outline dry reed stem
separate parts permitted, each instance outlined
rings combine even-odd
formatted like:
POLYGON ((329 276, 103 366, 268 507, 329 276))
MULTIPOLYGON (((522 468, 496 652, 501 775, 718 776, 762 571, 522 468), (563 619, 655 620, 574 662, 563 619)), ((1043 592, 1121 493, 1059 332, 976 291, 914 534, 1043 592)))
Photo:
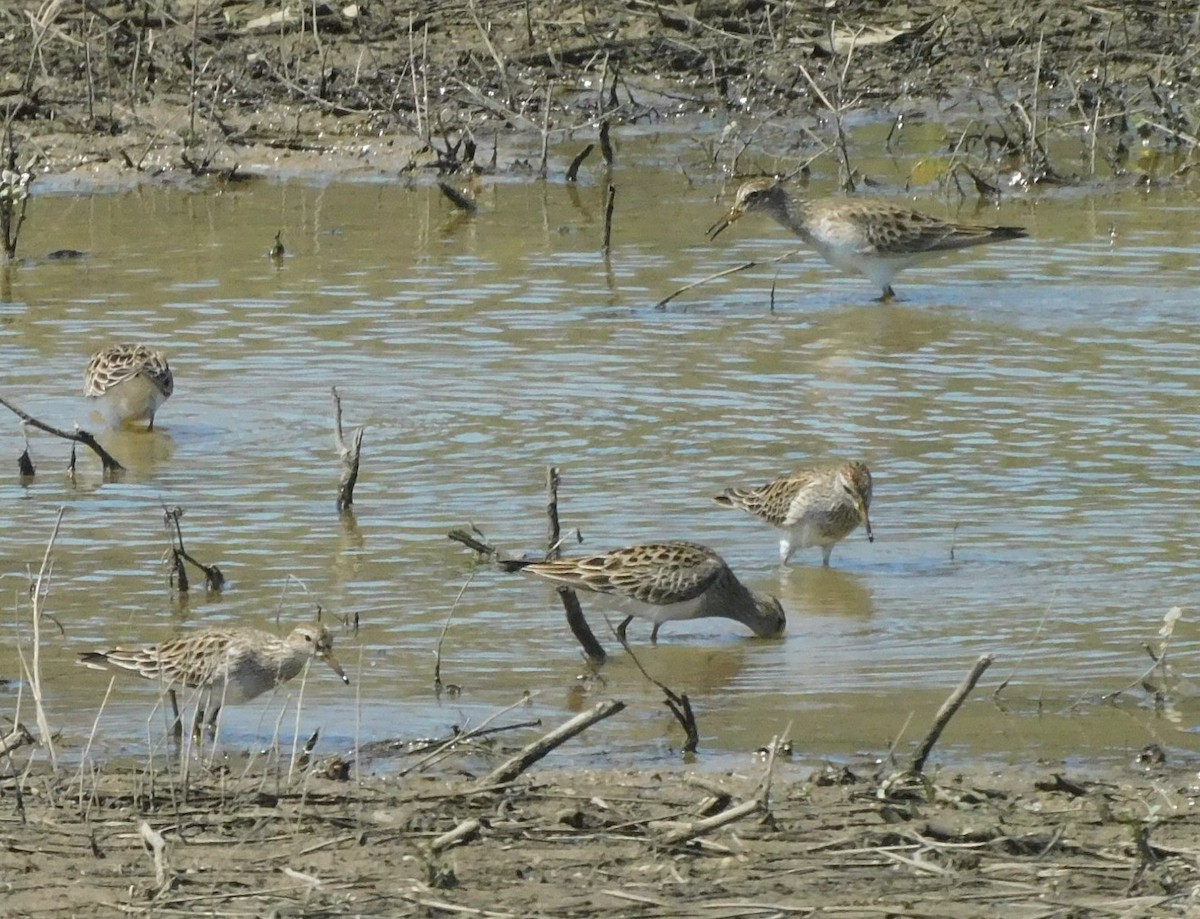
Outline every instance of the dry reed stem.
POLYGON ((60 530, 65 508, 60 507, 37 574, 30 586, 32 630, 33 636, 31 662, 27 665, 23 651, 19 651, 20 661, 33 698, 36 720, 40 736, 40 743, 47 749, 53 767, 57 769, 57 755, 44 706, 44 697, 41 668, 41 623, 44 615, 43 608, 44 598, 49 590, 49 581, 52 571, 51 555, 60 530))

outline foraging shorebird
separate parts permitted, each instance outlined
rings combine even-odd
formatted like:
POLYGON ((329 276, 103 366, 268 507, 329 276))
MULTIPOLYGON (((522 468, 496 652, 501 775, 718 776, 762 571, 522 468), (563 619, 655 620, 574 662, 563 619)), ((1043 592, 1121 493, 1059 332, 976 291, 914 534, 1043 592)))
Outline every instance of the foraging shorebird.
POLYGON ((627 615, 616 631, 623 642, 628 624, 636 617, 652 621, 651 642, 656 642, 659 629, 664 622, 709 617, 726 617, 746 625, 759 637, 775 637, 783 634, 786 616, 777 598, 757 594, 743 586, 719 554, 702 545, 680 541, 637 545, 591 556, 543 561, 511 561, 502 563, 507 570, 520 570, 552 582, 595 593, 603 604, 627 615))
POLYGON ((1023 228, 1012 226, 990 226, 947 222, 900 205, 871 199, 824 198, 807 200, 789 195, 782 185, 770 178, 757 178, 740 185, 730 212, 708 230, 709 239, 715 239, 724 229, 748 212, 764 211, 811 246, 830 264, 845 271, 861 274, 882 288, 882 301, 896 297, 891 283, 896 273, 937 253, 1028 236, 1023 228))
POLYGON ((730 488, 712 500, 721 505, 745 510, 782 531, 780 542, 780 563, 785 566, 797 549, 821 546, 824 566, 828 567, 832 548, 861 524, 865 527, 868 540, 874 542, 874 536, 868 513, 872 495, 872 479, 868 467, 860 460, 810 468, 776 479, 758 488, 730 488))
POLYGON ((209 710, 208 723, 211 729, 222 705, 246 702, 295 678, 314 657, 323 660, 348 686, 349 680, 332 654, 333 637, 324 626, 301 626, 282 639, 269 632, 250 628, 209 628, 184 637, 169 640, 156 645, 81 652, 78 661, 92 669, 129 672, 160 683, 169 693, 178 723, 177 688, 197 688, 203 696, 196 712, 196 726, 200 726, 205 709, 209 710))
POLYGON ((127 423, 146 420, 149 431, 153 429, 155 413, 173 392, 173 375, 163 352, 142 345, 122 344, 103 349, 92 355, 85 373, 84 382, 85 397, 94 402, 111 426, 118 427, 127 423))

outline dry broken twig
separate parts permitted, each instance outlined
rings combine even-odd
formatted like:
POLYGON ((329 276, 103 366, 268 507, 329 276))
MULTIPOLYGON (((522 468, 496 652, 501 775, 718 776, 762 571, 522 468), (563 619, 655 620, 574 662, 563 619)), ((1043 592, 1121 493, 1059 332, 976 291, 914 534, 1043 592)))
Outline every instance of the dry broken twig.
POLYGON ((982 675, 994 660, 994 656, 986 653, 978 658, 971 670, 938 711, 933 725, 919 747, 910 764, 910 771, 917 774, 921 773, 929 755, 945 727, 964 702, 982 675))
POLYGON ((538 761, 562 744, 598 722, 618 713, 626 707, 624 702, 616 700, 607 700, 576 716, 522 749, 475 784, 480 788, 510 782, 538 761))

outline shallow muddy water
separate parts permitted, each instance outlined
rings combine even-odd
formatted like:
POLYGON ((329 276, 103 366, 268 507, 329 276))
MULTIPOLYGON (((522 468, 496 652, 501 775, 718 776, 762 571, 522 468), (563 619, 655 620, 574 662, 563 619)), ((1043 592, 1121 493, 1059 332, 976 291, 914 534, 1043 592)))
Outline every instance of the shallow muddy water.
MULTIPOLYGON (((321 727, 326 751, 381 738, 442 735, 534 693, 533 703, 504 717, 558 721, 597 697, 625 698, 631 709, 573 742, 559 760, 646 763, 672 756, 681 736, 655 691, 619 650, 590 683, 553 591, 536 582, 482 568, 444 534, 471 521, 509 552, 537 551, 545 539, 545 466, 561 467, 560 514, 593 551, 658 538, 688 538, 715 546, 749 585, 779 595, 789 617, 784 641, 756 641, 724 619, 665 625, 656 648, 640 623, 629 630, 645 667, 694 701, 702 733, 702 763, 736 763, 790 724, 799 755, 817 757, 885 750, 900 733, 914 741, 979 653, 997 661, 941 742, 940 757, 1126 757, 1152 741, 1179 752, 1197 750, 1196 629, 1200 342, 1195 323, 1200 210, 1179 189, 1014 194, 999 208, 961 209, 929 190, 918 206, 937 215, 1025 225, 1032 238, 909 269, 895 281, 900 302, 881 305, 867 280, 840 274, 811 253, 706 284, 657 311, 652 305, 685 282, 800 245, 765 217, 749 216, 710 244, 703 233, 730 203, 717 181, 699 181, 696 146, 677 133, 628 144, 619 170, 611 257, 601 257, 604 179, 586 170, 578 189, 523 179, 488 180, 475 216, 458 215, 429 180, 266 181, 223 192, 151 189, 82 195, 48 181, 32 202, 19 263, 0 275, 1 393, 49 424, 90 426, 80 389, 89 352, 115 340, 148 342, 168 350, 177 385, 153 432, 108 433, 102 440, 129 471, 108 483, 89 454, 69 482, 65 443, 32 433, 37 479, 22 485, 14 464, 23 440, 15 418, 0 430, 8 467, 0 483, 0 577, 6 609, 0 676, 20 677, 19 647, 28 655, 27 567, 37 570, 59 507, 65 508, 47 609, 64 631, 44 630, 43 666, 50 722, 76 740, 88 734, 108 681, 73 664, 75 651, 97 644, 154 640, 212 623, 286 628, 323 610, 360 620, 359 636, 340 634, 336 652, 355 682, 349 691, 320 667, 304 688, 302 726, 321 727), (774 530, 708 500, 728 484, 757 484, 795 467, 840 456, 866 458, 875 474, 874 545, 859 531, 835 549, 830 571, 810 549, 780 571, 774 530), (163 568, 162 503, 183 506, 186 547, 230 578, 222 595, 173 598, 163 568), (1144 651, 1173 605, 1186 608, 1170 647, 1178 678, 1160 715, 1140 688, 1113 707, 1096 697, 1135 682, 1150 663, 1144 651), (331 386, 341 392, 347 425, 367 427, 353 517, 338 518, 331 386), (442 649, 442 677, 464 691, 437 699, 431 689, 435 646, 453 606, 442 649), (265 256, 279 228, 289 254, 277 265, 265 256), (60 248, 87 250, 82 261, 37 258, 60 248)), ((104 746, 135 749, 163 730, 152 685, 126 680, 115 687, 99 726, 104 746)), ((272 733, 283 697, 228 711, 222 733, 237 744, 272 733)), ((872 173, 899 190, 911 161, 869 163, 872 173)), ((616 644, 593 609, 592 626, 610 651, 616 644)), ((812 190, 834 193, 825 175, 812 190)))

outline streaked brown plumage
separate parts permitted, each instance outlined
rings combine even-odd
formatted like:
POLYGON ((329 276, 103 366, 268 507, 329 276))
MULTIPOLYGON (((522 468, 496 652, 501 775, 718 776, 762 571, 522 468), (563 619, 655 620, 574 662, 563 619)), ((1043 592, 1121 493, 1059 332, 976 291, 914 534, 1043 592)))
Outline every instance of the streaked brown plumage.
POLYGON ((659 628, 666 621, 711 617, 730 618, 747 626, 761 637, 775 637, 783 633, 786 623, 784 611, 776 598, 757 594, 742 585, 722 558, 707 547, 681 540, 632 546, 592 556, 536 562, 517 561, 504 563, 509 570, 520 570, 556 583, 596 593, 610 606, 628 616, 618 630, 621 635, 634 616, 654 622, 651 639, 656 641, 659 628))
POLYGON ((1027 236, 1025 229, 1013 226, 988 226, 944 221, 901 205, 873 199, 820 198, 806 199, 791 196, 775 179, 759 178, 741 184, 730 212, 707 231, 711 240, 747 212, 764 211, 811 246, 832 266, 864 275, 881 287, 883 301, 895 297, 891 284, 895 274, 932 254, 1027 236))
POLYGON ((173 374, 162 351, 136 344, 122 344, 103 349, 92 355, 85 373, 84 384, 85 396, 90 400, 95 400, 111 424, 118 426, 126 423, 145 420, 152 430, 156 411, 173 394, 173 374))
POLYGON ((730 488, 714 499, 719 505, 743 509, 785 532, 780 542, 780 561, 785 566, 797 549, 818 546, 822 548, 824 566, 828 566, 833 546, 852 532, 860 523, 864 525, 869 541, 875 540, 868 515, 872 493, 872 479, 868 468, 861 460, 809 468, 776 479, 758 488, 730 488))
POLYGON ((325 662, 347 685, 350 681, 332 654, 333 635, 324 626, 301 626, 282 639, 266 631, 248 628, 211 628, 155 645, 80 652, 79 662, 93 669, 130 672, 149 680, 160 682, 171 694, 173 705, 175 689, 183 687, 196 688, 205 694, 197 711, 197 723, 201 721, 203 710, 209 709, 209 723, 213 723, 221 706, 248 701, 292 679, 315 657, 325 662))

